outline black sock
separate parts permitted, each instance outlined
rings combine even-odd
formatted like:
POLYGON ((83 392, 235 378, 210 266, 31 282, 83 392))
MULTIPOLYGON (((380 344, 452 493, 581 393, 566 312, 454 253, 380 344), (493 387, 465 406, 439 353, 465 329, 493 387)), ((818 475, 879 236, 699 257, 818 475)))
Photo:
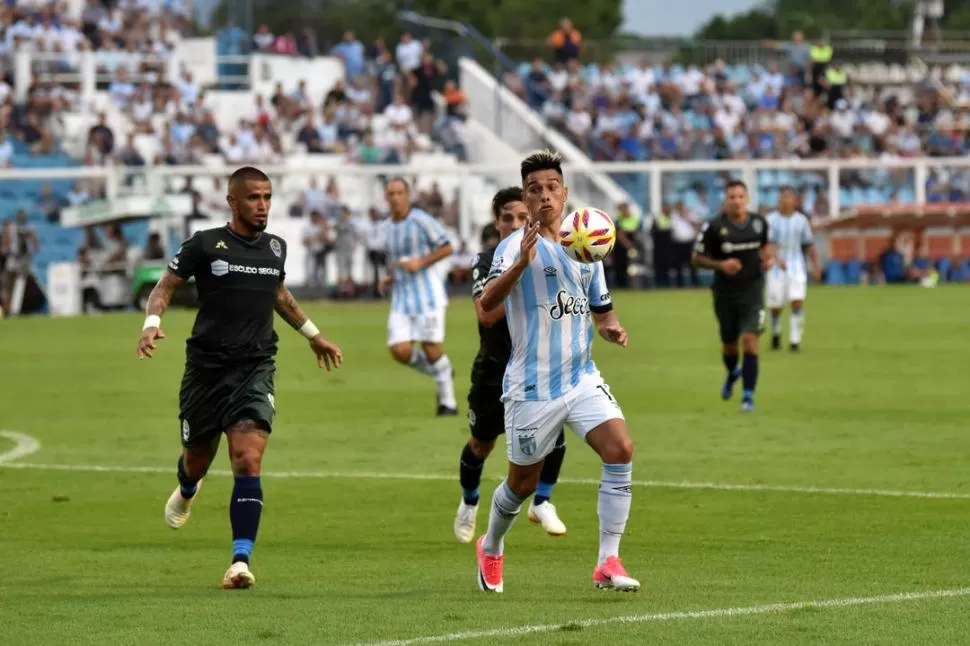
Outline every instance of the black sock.
POLYGON ((181 495, 186 499, 191 499, 197 491, 198 480, 191 479, 186 473, 184 465, 184 456, 180 456, 177 467, 177 476, 180 487, 181 495))
POLYGON ((749 399, 753 397, 757 383, 759 368, 759 357, 755 354, 745 353, 743 358, 742 369, 742 380, 744 393, 744 397, 749 399))
POLYGON ((534 499, 534 504, 539 505, 551 498, 552 491, 558 479, 564 459, 566 449, 564 432, 561 429, 555 448, 545 459, 534 499))
POLYGON ((727 370, 729 376, 733 377, 737 377, 738 373, 738 358, 737 354, 730 355, 728 354, 722 354, 723 362, 727 370))
POLYGON ((230 516, 233 538, 233 562, 242 561, 248 563, 256 537, 263 504, 260 476, 236 476, 230 504, 230 516))
POLYGON ((460 462, 460 483, 463 493, 464 502, 469 505, 477 505, 479 500, 479 487, 484 466, 485 459, 478 456, 473 452, 469 444, 466 444, 462 452, 460 462))

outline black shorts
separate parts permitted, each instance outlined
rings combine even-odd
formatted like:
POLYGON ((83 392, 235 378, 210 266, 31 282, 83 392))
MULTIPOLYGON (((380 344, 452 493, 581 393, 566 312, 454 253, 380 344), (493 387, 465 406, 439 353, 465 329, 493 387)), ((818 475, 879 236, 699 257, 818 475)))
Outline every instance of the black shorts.
POLYGON ((714 292, 714 308, 719 327, 720 341, 725 344, 734 343, 744 334, 752 333, 761 335, 765 319, 764 300, 764 287, 761 283, 746 290, 731 292, 714 292))
POLYGON ((193 447, 207 444, 237 421, 250 420, 260 423, 267 431, 271 433, 275 407, 274 389, 275 363, 273 359, 262 359, 257 361, 221 368, 204 367, 188 363, 186 367, 179 394, 180 406, 181 438, 184 447, 193 447))
POLYGON ((501 400, 502 390, 501 386, 480 385, 473 383, 468 395, 468 418, 472 436, 477 440, 484 443, 491 443, 504 433, 504 405, 501 400))

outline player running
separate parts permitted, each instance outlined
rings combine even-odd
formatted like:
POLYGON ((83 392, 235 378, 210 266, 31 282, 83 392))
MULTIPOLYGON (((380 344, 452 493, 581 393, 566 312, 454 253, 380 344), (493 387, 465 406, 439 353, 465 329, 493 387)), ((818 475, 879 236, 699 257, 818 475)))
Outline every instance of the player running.
POLYGON ((759 215, 748 212, 748 192, 744 182, 735 180, 727 184, 724 211, 705 224, 697 239, 692 259, 696 266, 714 269, 713 298, 722 346, 722 358, 728 373, 720 394, 725 401, 732 397, 734 385, 738 378, 742 378, 743 388, 742 411, 749 412, 754 411, 754 397, 759 371, 758 343, 764 320, 764 274, 772 265, 774 256, 773 247, 769 242, 767 221, 759 215), (738 345, 739 337, 744 355, 742 365, 738 366, 738 345))
POLYGON ((437 393, 437 415, 457 415, 457 404, 454 391, 452 365, 443 348, 447 295, 442 277, 433 266, 453 253, 453 248, 444 229, 430 214, 411 205, 408 183, 402 178, 393 178, 384 186, 391 217, 387 238, 389 274, 380 281, 382 294, 392 285, 391 309, 388 320, 388 343, 393 359, 435 379, 437 393))
POLYGON ((781 191, 777 210, 767 216, 769 240, 778 251, 775 266, 767 273, 767 303, 771 312, 772 350, 781 349, 781 314, 786 302, 791 305, 789 347, 792 352, 798 352, 803 335, 805 323, 803 305, 807 289, 807 267, 806 259, 810 260, 813 278, 818 282, 821 278, 821 271, 813 241, 813 237, 809 220, 805 215, 796 210, 797 198, 795 191, 790 187, 784 187, 781 191))
POLYGON ((344 359, 340 348, 324 339, 315 325, 308 319, 284 284, 287 247, 281 238, 265 233, 273 193, 269 177, 254 167, 243 167, 230 176, 227 200, 233 216, 228 226, 199 231, 184 243, 149 297, 144 325, 137 349, 138 358, 152 358, 157 340, 165 338, 160 321, 176 288, 195 276, 200 304, 191 336, 186 343, 186 364, 179 395, 182 450, 177 467, 178 485, 165 506, 165 522, 175 530, 183 526, 190 516, 193 501, 218 449, 222 433, 226 433, 234 485, 229 507, 233 549, 231 564, 223 579, 223 588, 249 588, 256 582, 249 565, 263 506, 260 468, 275 413, 274 382, 278 338, 274 330, 273 310, 306 338, 321 367, 339 367, 344 359))
POLYGON ((571 260, 559 244, 559 226, 568 192, 564 182, 559 155, 546 151, 531 154, 520 164, 526 204, 530 213, 526 226, 499 243, 479 304, 485 313, 505 305, 513 351, 503 381, 504 414, 509 465, 508 476, 493 493, 487 533, 477 541, 478 581, 482 591, 503 592, 504 539, 520 510, 522 503, 536 491, 544 459, 553 451, 565 422, 599 454, 603 463, 598 502, 600 534, 598 559, 591 578, 597 587, 624 590, 639 590, 640 583, 627 574, 618 556, 620 540, 628 518, 631 502, 633 447, 621 409, 590 358, 594 327, 605 340, 626 347, 627 333, 620 324, 607 291, 602 263, 584 264, 571 260))
MULTIPOLYGON (((460 483, 464 494, 456 515, 454 530, 458 543, 469 543, 474 538, 479 500, 479 487, 485 461, 492 451, 498 436, 504 433, 504 406, 501 400, 503 376, 513 349, 503 303, 486 313, 482 308, 479 300, 497 248, 492 246, 481 253, 473 270, 472 294, 478 320, 480 348, 472 367, 468 417, 471 435, 461 454, 460 467, 460 483)), ((566 450, 564 432, 560 429, 555 447, 544 460, 535 496, 528 512, 529 520, 540 525, 549 535, 558 536, 566 533, 566 528, 549 500, 559 475, 566 450)), ((522 188, 510 187, 496 192, 491 207, 496 229, 501 239, 506 238, 524 225, 529 213, 523 201, 522 188)))

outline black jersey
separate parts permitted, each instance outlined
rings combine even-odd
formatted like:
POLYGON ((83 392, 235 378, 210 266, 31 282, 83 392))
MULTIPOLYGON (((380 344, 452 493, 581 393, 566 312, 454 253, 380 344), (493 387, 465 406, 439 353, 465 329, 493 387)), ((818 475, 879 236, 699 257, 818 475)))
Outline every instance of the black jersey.
POLYGON ((215 367, 276 356, 278 338, 274 329, 274 314, 277 291, 285 276, 286 243, 279 237, 264 233, 253 239, 242 238, 226 226, 198 232, 184 243, 168 266, 168 271, 184 279, 195 277, 200 305, 191 336, 187 341, 187 359, 190 363, 215 367))
POLYGON ((760 250, 768 244, 768 222, 758 214, 748 213, 744 223, 738 225, 723 212, 705 224, 697 239, 694 252, 718 261, 730 258, 738 259, 743 266, 738 273, 731 276, 719 271, 715 272, 713 288, 716 292, 730 293, 762 288, 764 276, 760 250))
MULTIPOLYGON (((505 369, 512 352, 512 343, 507 322, 504 317, 489 329, 479 324, 480 349, 474 361, 471 376, 473 385, 501 386, 504 376, 505 369)), ((473 300, 479 298, 483 293, 486 279, 490 270, 496 247, 492 247, 479 254, 472 275, 473 284, 472 291, 473 300)))

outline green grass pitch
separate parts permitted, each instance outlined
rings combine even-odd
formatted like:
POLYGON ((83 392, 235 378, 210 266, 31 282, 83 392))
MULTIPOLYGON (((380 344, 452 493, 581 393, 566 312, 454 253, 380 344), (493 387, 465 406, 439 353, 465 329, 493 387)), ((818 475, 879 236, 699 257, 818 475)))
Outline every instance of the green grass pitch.
MULTIPOLYGON (((748 416, 717 396, 723 373, 707 291, 619 294, 616 305, 632 339, 627 351, 598 342, 594 356, 626 413, 636 445, 633 510, 621 551, 628 569, 645 584, 640 594, 596 592, 589 582, 597 546, 596 485, 566 482, 553 495, 569 534, 554 540, 521 518, 507 539, 505 594, 485 596, 476 587, 473 545, 456 545, 451 529, 459 494, 456 463, 467 434, 465 417, 436 419, 431 380, 392 363, 385 347, 386 304, 309 305, 311 316, 345 350, 346 364, 335 374, 319 370, 302 340, 282 324, 277 390, 279 414, 264 464, 266 504, 253 561, 256 589, 224 592, 219 585, 230 556, 228 509, 231 477, 209 476, 186 528, 172 532, 161 518, 178 455, 177 390, 192 313, 171 311, 164 320, 167 337, 153 361, 136 361, 134 351, 142 316, 131 314, 72 319, 25 319, 0 322, 0 428, 32 436, 41 448, 16 462, 39 465, 116 466, 119 472, 0 467, 0 644, 273 644, 433 643, 586 644, 956 644, 970 635, 970 497, 967 315, 970 289, 823 288, 810 290, 803 354, 764 352, 756 413, 748 416), (669 485, 675 483, 757 485, 748 489, 669 485), (894 496, 888 492, 941 492, 950 497, 894 496), (809 601, 827 604, 765 607, 809 601)), ((462 400, 477 340, 471 303, 457 299, 449 308, 448 343, 462 400)), ((594 453, 571 436, 562 477, 568 480, 596 480, 600 473, 594 453)), ((478 528, 487 524, 486 504, 506 465, 501 449, 488 465, 478 528)), ((0 436, 0 455, 16 445, 0 436)))

